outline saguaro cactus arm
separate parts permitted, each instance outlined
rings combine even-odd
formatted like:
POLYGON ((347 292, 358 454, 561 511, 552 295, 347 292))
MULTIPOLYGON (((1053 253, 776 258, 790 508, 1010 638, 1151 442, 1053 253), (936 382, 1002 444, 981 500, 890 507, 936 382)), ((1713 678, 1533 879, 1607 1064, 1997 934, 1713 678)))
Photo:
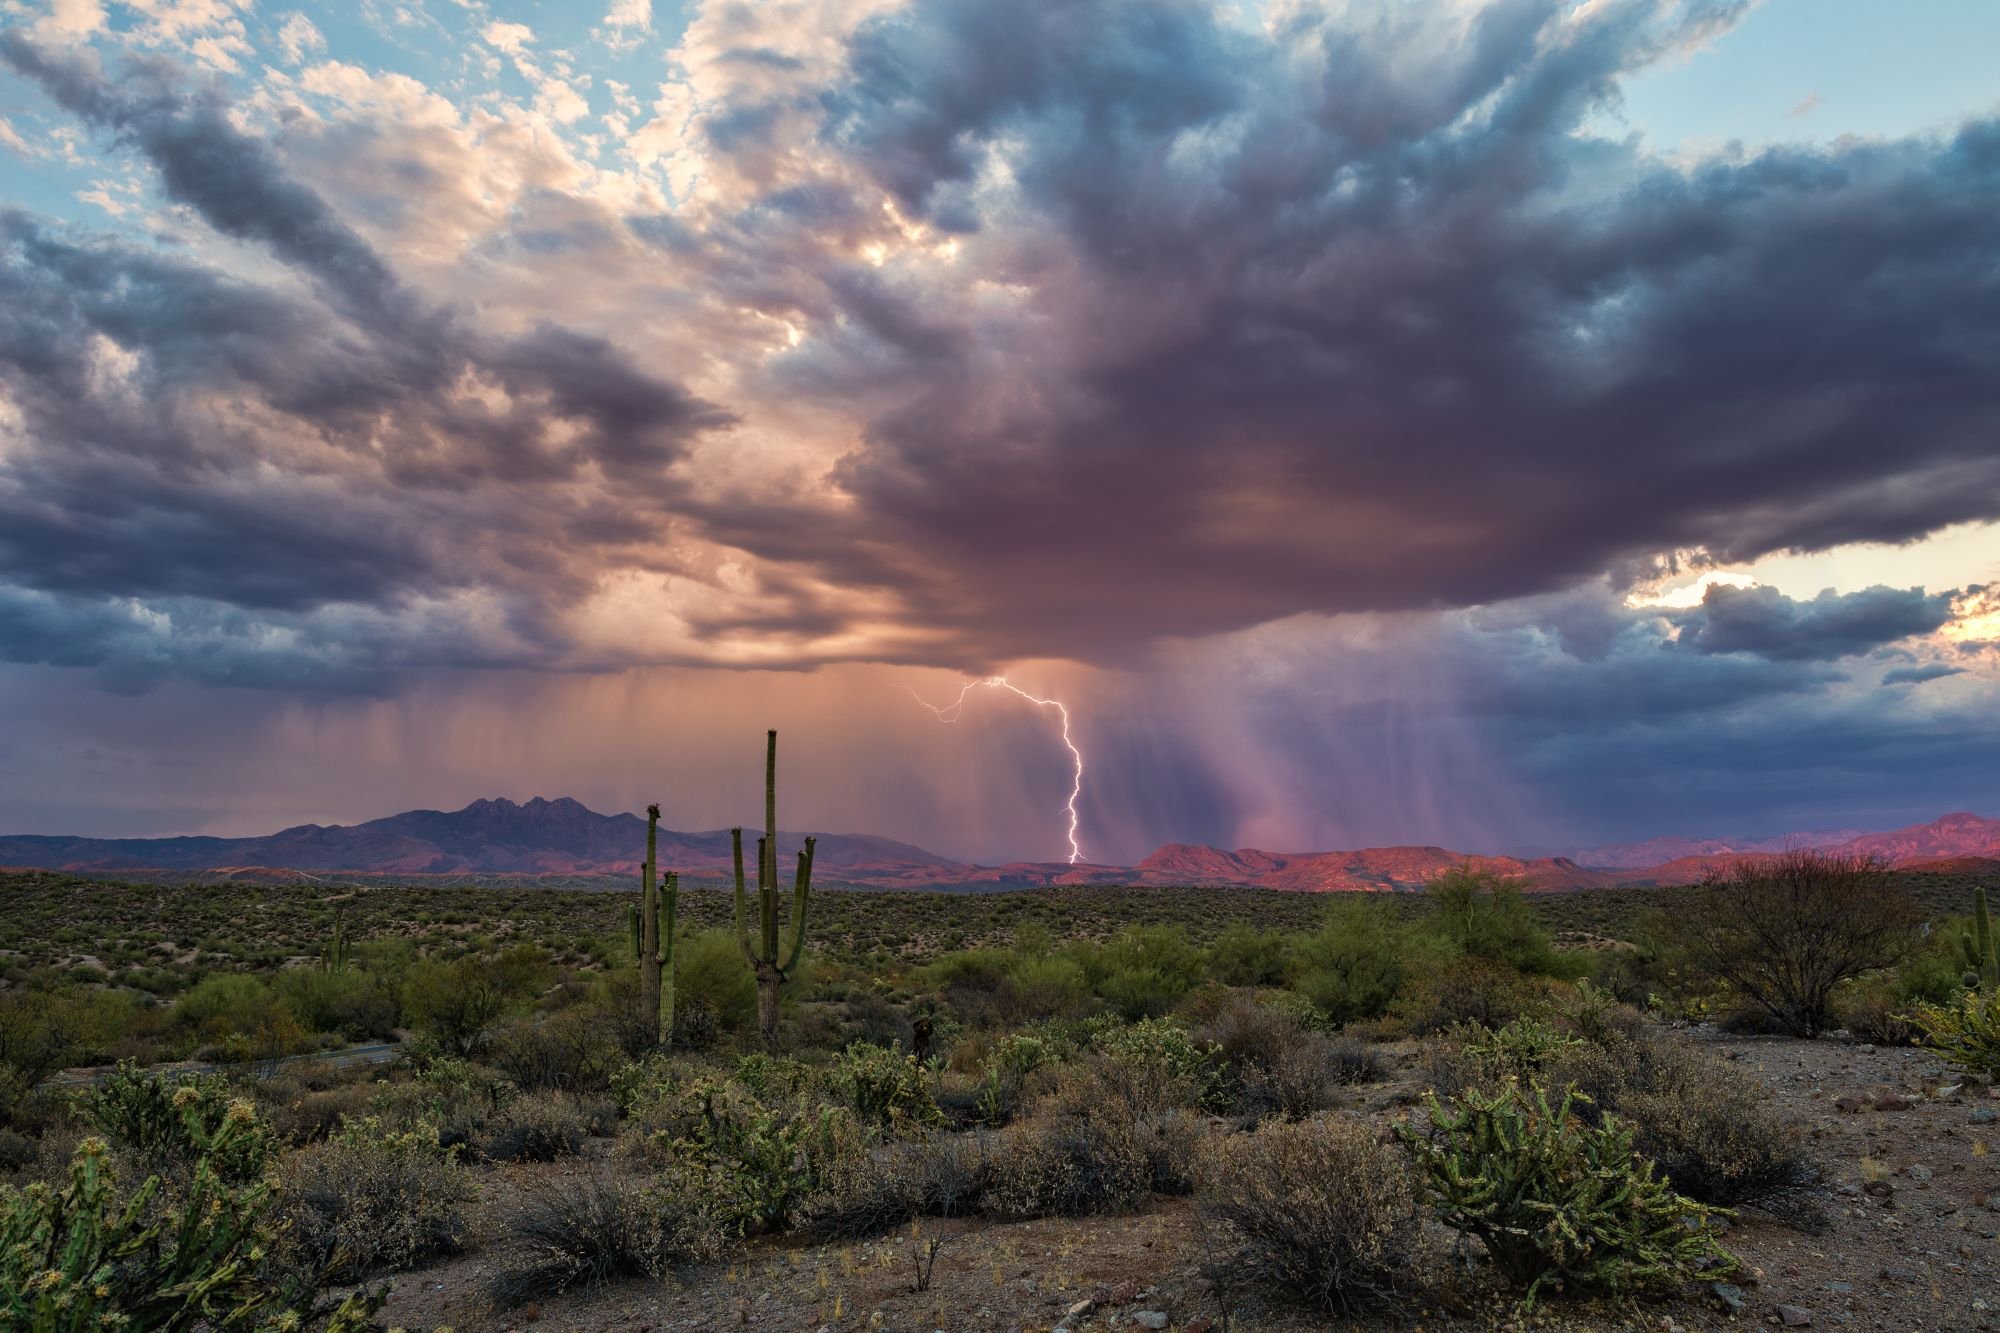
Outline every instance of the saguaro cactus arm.
POLYGON ((791 940, 781 970, 788 973, 795 967, 802 952, 809 904, 811 872, 816 839, 808 836, 799 855, 794 890, 791 940))
POLYGON ((754 969, 757 963, 757 959, 748 928, 747 913, 747 902, 742 837, 742 828, 731 829, 734 875, 735 930, 740 947, 747 964, 754 969))

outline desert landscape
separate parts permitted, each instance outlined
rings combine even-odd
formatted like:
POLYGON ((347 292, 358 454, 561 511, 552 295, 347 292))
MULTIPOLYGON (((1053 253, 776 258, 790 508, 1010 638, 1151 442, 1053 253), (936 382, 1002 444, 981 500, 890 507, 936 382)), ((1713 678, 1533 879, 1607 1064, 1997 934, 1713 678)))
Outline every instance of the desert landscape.
POLYGON ((2000 2, 1948 0, 0 0, 0 1333, 1303 1333, 1307 1329, 2000 1332, 2000 2))

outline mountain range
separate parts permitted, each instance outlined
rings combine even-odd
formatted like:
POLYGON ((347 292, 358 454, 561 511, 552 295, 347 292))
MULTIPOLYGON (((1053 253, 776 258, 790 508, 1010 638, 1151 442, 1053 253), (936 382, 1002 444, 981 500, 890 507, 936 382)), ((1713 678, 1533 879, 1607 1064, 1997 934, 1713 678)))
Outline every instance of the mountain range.
MULTIPOLYGON (((1664 838, 1542 856, 1481 856, 1430 845, 1293 853, 1169 843, 1131 867, 1021 862, 987 867, 953 860, 905 842, 865 834, 824 834, 817 839, 816 880, 857 887, 1002 889, 1068 884, 1242 885, 1301 891, 1414 889, 1445 868, 1472 862, 1544 892, 1637 883, 1690 883, 1715 870, 1798 846, 1872 854, 1900 867, 2000 871, 2000 820, 1953 812, 1932 822, 1884 832, 1824 831, 1763 840, 1664 838)), ((525 802, 485 798, 456 811, 417 810, 350 826, 301 825, 259 838, 186 837, 114 839, 36 835, 0 836, 0 867, 56 869, 76 873, 209 878, 490 876, 628 878, 638 873, 645 840, 645 821, 632 814, 600 815, 571 798, 525 802)), ((697 881, 726 879, 732 865, 728 831, 679 832, 659 830, 660 863, 697 881)), ((780 832, 780 856, 794 856, 803 835, 780 832)))

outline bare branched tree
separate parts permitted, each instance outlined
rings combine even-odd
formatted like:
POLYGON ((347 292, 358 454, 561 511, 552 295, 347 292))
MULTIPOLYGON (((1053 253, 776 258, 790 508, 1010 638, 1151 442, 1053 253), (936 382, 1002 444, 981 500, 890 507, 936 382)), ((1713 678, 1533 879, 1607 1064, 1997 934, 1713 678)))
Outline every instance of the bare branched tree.
POLYGON ((1910 948, 1919 911, 1913 899, 1878 859, 1794 849, 1767 861, 1742 860, 1730 873, 1710 876, 1693 917, 1683 924, 1695 965, 1728 984, 1794 1035, 1813 1037, 1831 1026, 1833 994, 1841 982, 1899 962, 1910 948))

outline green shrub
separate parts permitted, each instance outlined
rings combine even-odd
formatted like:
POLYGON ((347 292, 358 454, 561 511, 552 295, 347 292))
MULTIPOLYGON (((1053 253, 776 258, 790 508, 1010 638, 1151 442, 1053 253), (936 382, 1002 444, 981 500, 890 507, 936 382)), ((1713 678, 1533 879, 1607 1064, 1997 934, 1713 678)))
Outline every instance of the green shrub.
POLYGON ((1004 1037, 994 1045, 982 1066, 976 1106, 981 1119, 990 1124, 997 1124, 1012 1116, 1019 1107, 1029 1074, 1057 1060, 1054 1042, 1038 1036, 1018 1033, 1004 1037))
POLYGON ((1204 1216, 1227 1227, 1241 1244, 1229 1263, 1231 1277, 1266 1283, 1284 1295, 1334 1315, 1347 1316, 1392 1303, 1411 1274, 1422 1270, 1419 1202, 1405 1159, 1382 1144, 1366 1125, 1352 1121, 1323 1119, 1293 1124, 1264 1126, 1255 1133, 1223 1140, 1201 1178, 1200 1205, 1204 1216))
POLYGON ((1218 1107, 1227 1104, 1228 1093, 1219 1053, 1214 1047, 1199 1042, 1185 1026, 1171 1019, 1157 1018, 1104 1029, 1097 1037, 1093 1048, 1104 1058, 1102 1071, 1125 1103, 1136 1112, 1182 1106, 1218 1107))
POLYGON ((784 1229, 799 1205, 817 1189, 823 1174, 844 1158, 863 1151, 856 1121, 844 1108, 811 1106, 803 1102, 767 1106, 739 1083, 701 1079, 674 1091, 651 1109, 665 1124, 651 1136, 668 1178, 691 1199, 699 1200, 738 1232, 784 1229))
POLYGON ((1920 1031, 1922 1044, 1965 1074, 1989 1081, 2000 1081, 2000 991, 1983 991, 1966 989, 1946 1004, 1918 1003, 1910 1016, 1920 1031))
POLYGON ((1468 865, 1437 874, 1426 886, 1430 909, 1428 925, 1454 955, 1502 963, 1523 973, 1558 976, 1571 973, 1571 965, 1556 952, 1547 932, 1535 921, 1518 881, 1503 879, 1493 871, 1468 865))
POLYGON ((469 1236, 465 1210, 475 1193, 471 1178, 457 1160, 457 1149, 440 1149, 434 1133, 393 1131, 373 1117, 346 1124, 334 1137, 291 1153, 281 1164, 282 1195, 299 1261, 323 1282, 350 1283, 386 1270, 400 1270, 461 1252, 469 1236))
POLYGON ((415 1029, 454 1055, 469 1056, 485 1050, 496 1022, 547 988, 548 965, 540 951, 530 946, 517 946, 492 959, 471 955, 450 963, 426 960, 411 967, 404 978, 402 1005, 406 1018, 415 1029))
POLYGON ((316 967, 295 967, 279 973, 272 986, 278 998, 310 1033, 334 1033, 351 1042, 391 1037, 401 1014, 394 991, 375 975, 352 968, 334 972, 316 967))
POLYGON ((835 1062, 831 1081, 864 1125, 899 1133, 942 1124, 944 1117, 934 1098, 926 1069, 897 1045, 886 1048, 858 1042, 847 1049, 835 1062))
POLYGON ((1094 961, 1101 970, 1096 989, 1116 1012, 1129 1021, 1162 1016, 1202 981, 1205 968, 1204 952, 1190 942, 1185 931, 1173 926, 1129 926, 1104 945, 1094 961))
POLYGON ((1610 1114, 1589 1126, 1575 1114, 1576 1093, 1566 1090, 1552 1108, 1545 1093, 1510 1081, 1494 1095, 1468 1089, 1451 1105, 1427 1095, 1429 1126, 1422 1131, 1406 1123, 1396 1129, 1422 1176, 1440 1222, 1481 1240, 1500 1274, 1524 1293, 1528 1307, 1545 1288, 1597 1291, 1617 1297, 1673 1287, 1700 1274, 1719 1276, 1735 1265, 1716 1240, 1715 1210, 1676 1195, 1651 1162, 1636 1153, 1631 1130, 1610 1114))
POLYGON ((563 1090, 573 1092, 600 1091, 608 1087, 611 1073, 623 1063, 613 1018, 594 1006, 579 1003, 539 1019, 522 1020, 499 1030, 491 1041, 490 1062, 523 1089, 563 1090))
POLYGON ((1406 984, 1413 950, 1408 933, 1391 921, 1384 906, 1359 895, 1336 895, 1327 907, 1321 928, 1297 941, 1292 987, 1335 1025, 1377 1017, 1388 1011, 1406 984))
POLYGON ((130 999, 107 992, 70 988, 51 990, 10 988, 0 989, 0 1124, 10 1123, 18 1104, 43 1080, 62 1069, 97 1057, 114 1041, 133 1014, 130 999))
POLYGON ((679 1012, 707 1014, 718 1031, 732 1034, 746 1031, 755 1024, 757 999, 755 975, 745 966, 740 945, 731 931, 722 928, 692 932, 680 940, 675 951, 676 1008, 679 1012))
POLYGON ((1209 948, 1209 973, 1217 982, 1230 987, 1278 986, 1285 982, 1292 960, 1290 943, 1282 932, 1259 929, 1246 923, 1235 923, 1223 929, 1209 948))
POLYGON ((685 1195, 591 1175, 540 1181, 504 1221, 505 1256, 490 1293, 501 1308, 513 1308, 576 1288, 598 1288, 622 1278, 661 1278, 688 1264, 713 1260, 721 1251, 722 1229, 714 1217, 685 1195))

